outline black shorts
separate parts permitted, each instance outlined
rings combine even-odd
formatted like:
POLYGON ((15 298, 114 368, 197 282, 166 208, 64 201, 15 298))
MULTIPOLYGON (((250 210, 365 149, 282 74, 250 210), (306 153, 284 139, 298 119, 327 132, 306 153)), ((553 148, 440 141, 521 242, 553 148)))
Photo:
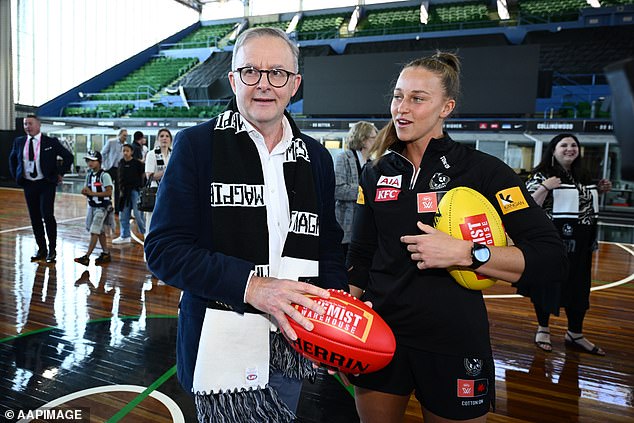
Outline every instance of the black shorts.
POLYGON ((461 357, 432 353, 398 345, 394 357, 388 366, 378 372, 356 376, 350 376, 351 383, 361 388, 398 395, 410 395, 413 390, 423 408, 441 417, 458 420, 473 419, 486 414, 495 403, 495 371, 492 357, 484 358, 461 357))

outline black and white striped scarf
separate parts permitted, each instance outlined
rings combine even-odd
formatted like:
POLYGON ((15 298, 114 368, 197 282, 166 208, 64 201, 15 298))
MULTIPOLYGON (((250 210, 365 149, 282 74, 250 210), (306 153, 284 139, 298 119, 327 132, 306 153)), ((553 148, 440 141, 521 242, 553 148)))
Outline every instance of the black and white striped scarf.
MULTIPOLYGON (((161 150, 160 145, 157 145, 154 150, 155 155, 156 159, 156 172, 162 171, 165 170, 166 166, 165 159, 163 155, 161 150)), ((172 148, 168 147, 168 157, 171 153, 171 149, 172 148)))
MULTIPOLYGON (((267 212, 265 201, 266 191, 259 153, 247 130, 244 120, 238 111, 234 99, 223 113, 216 118, 212 150, 210 199, 212 206, 211 218, 214 222, 213 244, 217 252, 249 261, 255 264, 255 275, 265 277, 270 275, 267 212)), ((285 152, 283 171, 290 213, 290 225, 283 249, 279 273, 272 276, 315 283, 318 277, 319 231, 319 221, 317 197, 308 150, 300 135, 300 131, 287 112, 286 117, 291 125, 293 137, 285 152)), ((222 393, 196 392, 196 402, 199 421, 247 422, 245 415, 235 410, 261 409, 265 397, 270 399, 266 402, 268 422, 287 422, 294 418, 293 413, 277 398, 274 389, 238 390, 228 386, 222 393)), ((282 372, 287 377, 314 379, 316 372, 311 363, 294 351, 279 332, 272 333, 270 340, 270 367, 282 372)), ((208 308, 228 308, 213 301, 208 304, 208 308)), ((256 309, 250 307, 248 312, 259 313, 256 309)))

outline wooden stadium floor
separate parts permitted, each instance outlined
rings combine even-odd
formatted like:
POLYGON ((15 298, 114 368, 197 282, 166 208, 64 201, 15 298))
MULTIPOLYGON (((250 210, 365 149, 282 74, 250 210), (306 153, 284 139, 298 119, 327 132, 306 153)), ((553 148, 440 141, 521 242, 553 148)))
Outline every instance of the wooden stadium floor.
MULTIPOLYGON (((144 263, 142 246, 138 243, 111 247, 113 262, 102 267, 94 266, 94 259, 101 250, 97 247, 88 268, 72 261, 86 252, 88 236, 84 228, 85 198, 67 187, 56 197, 56 216, 58 223, 58 256, 56 265, 32 263, 30 257, 36 249, 22 190, 0 188, 0 364, 0 421, 16 421, 17 413, 44 407, 58 407, 81 412, 85 422, 193 422, 196 418, 191 401, 177 383, 175 372, 176 315, 180 292, 152 277, 144 263)), ((499 283, 485 292, 490 321, 496 371, 497 408, 487 417, 490 422, 632 422, 634 416, 634 245, 611 242, 602 242, 594 259, 591 307, 585 322, 585 334, 607 352, 604 358, 565 348, 564 341, 565 315, 551 319, 553 353, 546 353, 536 348, 533 342, 536 323, 530 300, 516 296, 509 284, 499 283)), ((299 422, 358 422, 351 394, 333 377, 321 372, 315 385, 305 384, 298 411, 299 422)), ((423 422, 417 402, 412 397, 404 422, 423 422)))

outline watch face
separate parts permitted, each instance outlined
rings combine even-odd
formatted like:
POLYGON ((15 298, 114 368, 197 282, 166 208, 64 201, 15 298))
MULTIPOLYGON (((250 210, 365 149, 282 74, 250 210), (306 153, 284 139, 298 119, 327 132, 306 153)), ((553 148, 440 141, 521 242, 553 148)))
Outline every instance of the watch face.
POLYGON ((474 249, 473 253, 475 258, 480 262, 484 263, 488 261, 490 257, 490 250, 485 246, 481 246, 481 247, 474 249))

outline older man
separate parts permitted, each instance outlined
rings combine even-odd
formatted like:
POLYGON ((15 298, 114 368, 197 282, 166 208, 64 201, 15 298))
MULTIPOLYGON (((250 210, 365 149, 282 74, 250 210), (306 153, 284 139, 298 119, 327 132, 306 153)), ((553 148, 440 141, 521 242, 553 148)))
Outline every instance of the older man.
POLYGON ((213 120, 178 132, 168 167, 161 183, 149 235, 145 242, 148 266, 157 277, 183 290, 179 316, 178 355, 178 374, 183 388, 195 394, 199 421, 213 421, 212 410, 223 415, 224 421, 263 421, 262 417, 248 413, 260 409, 264 400, 270 421, 291 421, 298 402, 302 378, 310 374, 312 367, 298 356, 279 335, 273 335, 269 352, 270 320, 292 340, 298 337, 289 324, 289 317, 311 331, 313 324, 297 312, 291 304, 303 304, 321 315, 323 308, 303 294, 311 294, 326 298, 330 295, 324 288, 348 289, 341 248, 342 232, 334 216, 334 171, 331 156, 317 141, 301 133, 285 109, 302 80, 298 72, 298 49, 281 30, 270 28, 253 28, 241 34, 234 47, 232 69, 228 76, 235 95, 226 111, 213 120))
POLYGON ((26 135, 15 139, 9 159, 11 175, 23 189, 38 250, 31 258, 32 261, 45 261, 50 264, 56 262, 56 250, 57 226, 54 214, 54 204, 56 187, 62 180, 63 174, 68 171, 74 159, 73 155, 61 145, 58 139, 49 137, 41 133, 41 123, 38 117, 34 115, 29 115, 24 119, 23 124, 26 135), (58 167, 57 156, 62 157, 62 165, 58 167))
POLYGON ((122 146, 126 144, 128 134, 127 129, 123 128, 119 130, 117 138, 109 139, 106 143, 101 152, 103 159, 102 167, 111 177, 114 184, 113 205, 117 211, 119 190, 118 183, 118 165, 123 157, 122 146))

